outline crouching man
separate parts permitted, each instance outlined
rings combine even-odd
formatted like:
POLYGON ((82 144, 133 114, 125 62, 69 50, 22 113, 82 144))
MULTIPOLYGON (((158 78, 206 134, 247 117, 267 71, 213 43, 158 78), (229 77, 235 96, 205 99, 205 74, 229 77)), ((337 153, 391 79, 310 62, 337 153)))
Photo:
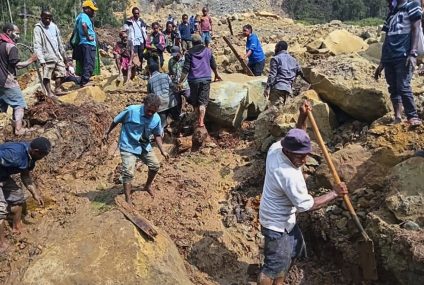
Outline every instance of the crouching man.
POLYGON ((301 108, 297 128, 290 130, 282 140, 273 144, 268 151, 266 163, 266 175, 259 210, 260 221, 262 232, 265 238, 264 253, 265 257, 264 262, 259 278, 258 285, 283 285, 286 276, 294 260, 305 255, 306 249, 301 230, 296 223, 296 213, 319 209, 328 203, 348 193, 345 183, 337 184, 331 192, 314 198, 308 192, 301 168, 305 164, 307 155, 312 151, 310 138, 305 131, 306 125, 307 111, 312 109, 306 101, 301 108))
POLYGON ((133 179, 137 159, 139 159, 148 166, 148 177, 144 189, 153 197, 152 183, 160 167, 159 161, 153 151, 150 141, 150 137, 154 136, 155 141, 162 155, 168 160, 169 154, 163 150, 162 143, 162 132, 161 121, 157 112, 161 102, 159 97, 153 94, 149 94, 144 100, 144 105, 133 105, 129 106, 123 111, 115 117, 104 137, 104 142, 108 141, 110 132, 119 124, 122 124, 119 142, 119 146, 122 160, 122 165, 121 178, 123 183, 125 198, 128 203, 132 203, 131 197, 132 185, 131 183, 133 179))
POLYGON ((51 149, 51 144, 49 140, 43 137, 39 137, 29 143, 25 142, 13 142, 5 143, 0 145, 0 252, 6 250, 7 244, 5 237, 4 228, 9 206, 13 215, 13 231, 17 233, 21 232, 22 224, 21 220, 22 212, 22 207, 25 202, 25 197, 24 192, 20 186, 15 182, 11 175, 20 173, 22 182, 32 195, 34 199, 38 202, 40 206, 44 206, 44 202, 39 192, 33 183, 30 172, 34 169, 36 161, 41 159, 48 155, 51 149))

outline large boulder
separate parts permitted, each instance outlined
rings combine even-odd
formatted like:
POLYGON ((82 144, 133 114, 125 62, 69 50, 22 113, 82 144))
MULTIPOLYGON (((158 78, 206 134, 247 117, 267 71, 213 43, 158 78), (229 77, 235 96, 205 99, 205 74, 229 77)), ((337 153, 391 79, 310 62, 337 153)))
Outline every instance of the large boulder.
POLYGON ((364 51, 368 48, 368 45, 364 42, 362 38, 358 37, 343 29, 339 30, 336 30, 330 33, 324 40, 323 44, 324 44, 323 48, 327 48, 331 53, 335 55, 346 54, 357 52, 364 51))
POLYGON ((241 74, 232 74, 228 75, 223 75, 223 81, 211 84, 210 99, 206 114, 207 120, 223 126, 236 128, 240 127, 242 122, 247 118, 255 119, 265 108, 267 103, 263 95, 265 87, 266 77, 252 77, 241 74))
POLYGON ((303 69, 305 76, 311 84, 313 89, 317 92, 324 101, 337 106, 342 110, 355 119, 366 122, 371 122, 383 116, 390 111, 390 101, 385 83, 381 79, 378 83, 373 80, 373 72, 375 68, 370 62, 363 58, 358 56, 337 56, 328 59, 328 61, 314 67, 308 67, 303 69))
POLYGON ((402 221, 412 221, 424 228, 424 158, 420 157, 413 157, 395 166, 391 172, 387 179, 387 190, 389 194, 386 198, 386 205, 395 216, 398 219, 402 221))
POLYGON ((60 101, 67 103, 74 104, 78 106, 90 101, 99 102, 103 102, 107 99, 105 92, 98 86, 89 86, 82 88, 65 95, 59 97, 60 101))
POLYGON ((44 249, 43 253, 30 264, 22 279, 20 284, 27 285, 33 284, 54 285, 58 284, 65 285, 83 284, 88 285, 113 284, 167 284, 171 285, 177 284, 182 285, 191 284, 186 273, 183 260, 174 244, 164 231, 160 231, 155 241, 147 241, 133 225, 120 212, 113 210, 100 215, 96 215, 84 213, 67 222, 66 227, 53 229, 55 233, 50 239, 44 249))

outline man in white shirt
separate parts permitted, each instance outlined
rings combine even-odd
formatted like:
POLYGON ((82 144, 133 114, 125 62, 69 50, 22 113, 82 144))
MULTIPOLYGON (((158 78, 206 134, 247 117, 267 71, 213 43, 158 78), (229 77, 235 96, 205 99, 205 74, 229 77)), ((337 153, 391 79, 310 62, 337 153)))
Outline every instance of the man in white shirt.
POLYGON ((312 151, 310 138, 305 131, 307 114, 311 109, 310 103, 306 101, 300 108, 300 113, 296 129, 291 129, 282 140, 273 144, 268 152, 266 164, 266 173, 262 196, 259 209, 259 216, 263 234, 265 238, 264 253, 265 257, 264 264, 259 277, 259 285, 282 285, 294 259, 305 255, 306 250, 302 234, 296 223, 296 212, 304 212, 318 209, 337 198, 347 194, 347 189, 344 183, 334 187, 333 191, 315 198, 308 194, 306 185, 301 168, 305 164, 307 155, 312 151))
POLYGON ((58 27, 52 22, 52 15, 49 11, 45 10, 41 12, 41 21, 35 25, 33 39, 34 51, 43 69, 43 84, 49 96, 55 96, 50 85, 50 80, 55 79, 55 93, 60 92, 60 88, 66 74, 65 57, 65 52, 58 27))
POLYGON ((133 17, 129 18, 125 23, 124 27, 128 32, 128 39, 132 41, 134 48, 134 53, 137 54, 140 62, 140 70, 142 69, 143 61, 143 54, 147 37, 146 29, 146 25, 144 21, 140 17, 140 12, 139 8, 135 7, 132 10, 133 17))

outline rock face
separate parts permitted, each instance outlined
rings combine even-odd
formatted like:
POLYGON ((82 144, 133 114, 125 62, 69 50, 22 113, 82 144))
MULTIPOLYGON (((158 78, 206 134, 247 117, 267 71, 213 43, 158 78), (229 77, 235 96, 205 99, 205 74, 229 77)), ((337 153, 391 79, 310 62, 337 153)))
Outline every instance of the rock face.
POLYGON ((89 101, 100 102, 104 102, 106 99, 106 93, 97 86, 89 86, 77 90, 68 94, 59 97, 60 101, 77 105, 78 106, 89 101))
POLYGON ((332 32, 325 38, 324 43, 324 48, 327 48, 332 54, 336 55, 352 53, 361 51, 365 51, 369 46, 359 37, 352 34, 347 31, 342 29, 343 30, 336 30, 332 32))
POLYGON ((380 81, 379 83, 373 81, 372 75, 374 68, 368 60, 358 57, 342 56, 330 58, 327 63, 313 67, 304 68, 304 73, 306 77, 311 84, 313 89, 317 92, 324 101, 335 105, 355 119, 366 122, 371 122, 385 115, 390 109, 390 101, 384 83, 380 81))
POLYGON ((266 107, 266 101, 263 95, 266 79, 266 77, 251 77, 241 74, 233 74, 223 76, 223 82, 211 83, 210 100, 206 115, 208 120, 223 126, 238 128, 246 118, 251 118, 255 119, 266 107))
POLYGON ((389 194, 386 198, 386 202, 387 206, 396 217, 398 219, 402 221, 412 221, 420 225, 420 227, 424 227, 424 207, 423 209, 424 201, 424 158, 420 157, 413 157, 395 166, 387 180, 387 189, 389 194))
POLYGON ((186 274, 183 261, 174 244, 165 233, 160 231, 155 242, 145 240, 131 223, 118 211, 110 211, 97 216, 91 215, 81 215, 61 229, 62 233, 55 233, 56 239, 51 240, 47 245, 42 255, 31 264, 25 273, 21 284, 29 285, 34 284, 52 285, 59 284, 65 285, 84 284, 88 285, 113 284, 131 285, 142 284, 178 284, 182 285, 191 284, 186 274), (69 238, 63 240, 64 235, 69 238))

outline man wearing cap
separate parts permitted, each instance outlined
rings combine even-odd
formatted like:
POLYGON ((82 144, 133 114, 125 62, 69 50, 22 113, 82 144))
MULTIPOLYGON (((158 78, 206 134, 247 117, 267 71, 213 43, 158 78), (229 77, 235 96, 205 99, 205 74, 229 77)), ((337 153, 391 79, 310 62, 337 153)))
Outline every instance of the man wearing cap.
POLYGON ((266 173, 262 196, 259 209, 259 217, 261 225, 261 231, 265 238, 264 251, 264 263, 258 281, 258 285, 282 285, 294 259, 305 256, 306 250, 301 230, 296 223, 296 213, 315 210, 340 197, 347 193, 346 185, 342 183, 326 194, 313 198, 308 192, 301 168, 305 164, 307 155, 312 151, 310 139, 306 132, 306 124, 307 112, 311 110, 310 104, 306 102, 300 107, 300 113, 296 129, 291 129, 282 140, 273 144, 269 149, 266 162, 266 173))
POLYGON ((6 250, 7 244, 5 237, 4 228, 5 221, 8 213, 8 205, 13 215, 13 231, 19 233, 22 227, 21 217, 22 213, 22 207, 26 200, 25 195, 22 189, 10 175, 19 173, 22 181, 25 186, 30 192, 35 200, 42 206, 44 205, 43 199, 34 184, 30 172, 34 169, 36 161, 45 157, 51 151, 51 144, 49 140, 43 137, 39 137, 29 142, 12 142, 0 144, 0 252, 6 250))
POLYGON ((76 19, 76 24, 79 37, 80 41, 79 44, 80 54, 81 52, 82 72, 81 81, 80 83, 81 87, 85 86, 89 81, 93 73, 95 67, 96 53, 97 42, 96 41, 96 34, 94 30, 94 26, 92 20, 95 13, 98 9, 95 5, 92 0, 88 0, 83 2, 82 6, 84 11, 80 13, 76 19))
POLYGON ((222 80, 218 73, 216 63, 213 55, 211 49, 202 44, 202 39, 200 35, 194 34, 192 37, 193 48, 188 50, 185 55, 185 62, 179 84, 182 84, 187 78, 190 86, 190 101, 196 110, 198 123, 198 127, 204 127, 204 119, 209 99, 210 85, 212 78, 211 69, 215 75, 215 81, 220 81, 222 80))

